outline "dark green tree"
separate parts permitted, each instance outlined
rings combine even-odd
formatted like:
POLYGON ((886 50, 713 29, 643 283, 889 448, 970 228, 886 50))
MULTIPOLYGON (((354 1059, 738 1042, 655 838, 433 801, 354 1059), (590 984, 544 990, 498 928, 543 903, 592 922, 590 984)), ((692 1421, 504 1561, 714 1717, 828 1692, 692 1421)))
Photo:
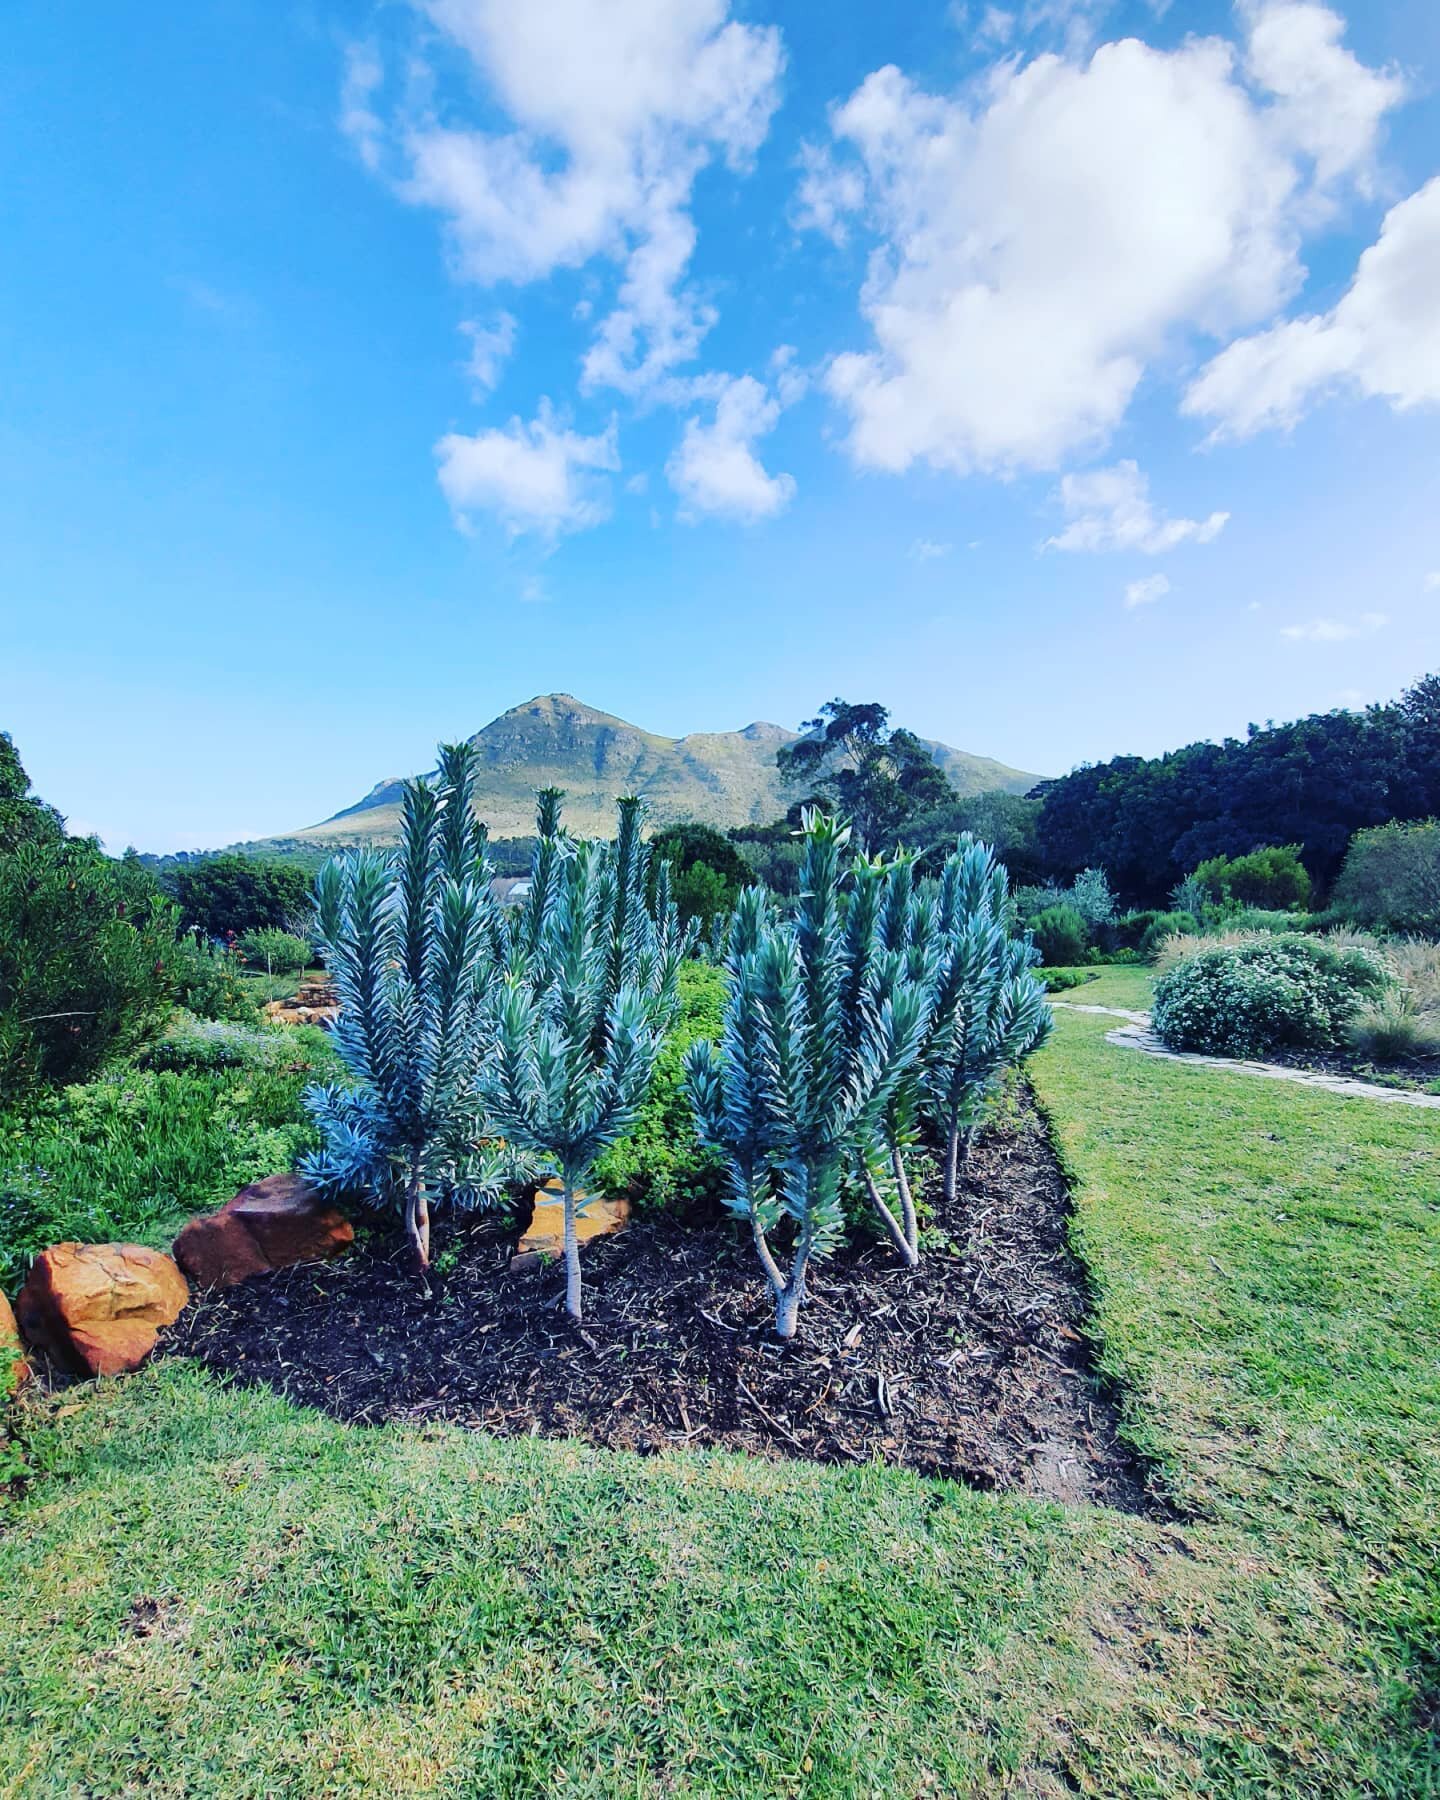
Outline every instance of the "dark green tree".
POLYGON ((311 878, 302 866, 227 853, 167 870, 163 878, 165 887, 180 905, 185 928, 199 928, 206 936, 221 937, 269 927, 286 929, 305 919, 311 908, 311 878))
POLYGON ((33 795, 30 782, 9 733, 0 732, 0 855, 23 843, 43 840, 56 841, 64 837, 64 820, 56 810, 33 795))
POLYGON ((802 737, 777 751, 777 766, 786 785, 805 789, 807 797, 849 817, 858 849, 871 852, 894 844, 906 822, 955 799, 954 791, 924 744, 910 731, 890 726, 888 709, 877 703, 852 703, 836 698, 822 706, 817 717, 801 724, 802 737))

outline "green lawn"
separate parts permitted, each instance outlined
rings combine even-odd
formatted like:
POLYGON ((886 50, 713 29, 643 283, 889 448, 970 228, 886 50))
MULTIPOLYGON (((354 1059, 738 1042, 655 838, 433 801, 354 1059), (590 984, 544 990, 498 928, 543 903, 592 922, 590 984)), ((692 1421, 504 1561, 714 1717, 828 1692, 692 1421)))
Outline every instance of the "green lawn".
MULTIPOLYGON (((1105 1017, 1064 1012, 1033 1073, 1078 1186, 1077 1241, 1091 1268, 1106 1367, 1121 1385, 1129 1428, 1185 1516, 1175 1525, 980 1494, 879 1469, 842 1472, 681 1453, 650 1460, 543 1442, 497 1442, 452 1431, 352 1430, 254 1393, 228 1393, 174 1363, 39 1407, 29 1429, 36 1478, 0 1518, 0 1795, 886 1795, 1413 1796, 1440 1793, 1440 1759, 1423 1729, 1427 1650, 1440 1636, 1434 1519, 1440 1515, 1440 1137, 1428 1115, 1150 1059, 1105 1044, 1105 1017)), ((1143 1005, 1144 971, 1117 969, 1067 999, 1143 1005)))

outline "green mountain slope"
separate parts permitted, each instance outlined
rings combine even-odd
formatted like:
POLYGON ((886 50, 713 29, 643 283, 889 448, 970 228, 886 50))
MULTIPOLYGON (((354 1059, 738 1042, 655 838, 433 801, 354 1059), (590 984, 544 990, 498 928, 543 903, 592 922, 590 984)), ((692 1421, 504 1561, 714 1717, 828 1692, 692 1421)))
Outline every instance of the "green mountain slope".
MULTIPOLYGON (((647 795, 656 825, 687 817, 722 827, 769 822, 782 815, 792 796, 781 787, 775 764, 776 751, 798 735, 780 726, 757 722, 737 731, 668 738, 650 733, 561 692, 537 697, 502 714, 472 738, 479 755, 478 809, 494 837, 524 836, 532 830, 535 790, 552 784, 566 790, 565 820, 580 835, 607 833, 613 826, 615 798, 628 792, 647 795)), ((292 844, 317 846, 391 841, 398 835, 401 777, 379 782, 363 799, 324 821, 290 834, 292 844)), ((932 742, 928 747, 961 796, 998 788, 1023 793, 1040 778, 988 759, 932 742)))

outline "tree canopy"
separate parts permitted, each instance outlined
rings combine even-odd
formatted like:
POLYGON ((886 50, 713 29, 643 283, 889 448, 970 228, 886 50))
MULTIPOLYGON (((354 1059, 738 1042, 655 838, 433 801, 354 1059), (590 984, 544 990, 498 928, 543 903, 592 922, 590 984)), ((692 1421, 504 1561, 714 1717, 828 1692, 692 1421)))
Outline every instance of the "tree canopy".
POLYGON ((878 703, 851 703, 837 697, 821 707, 816 718, 801 723, 802 737, 777 751, 777 765, 784 781, 850 819, 857 846, 872 851, 893 844, 905 823, 916 815, 954 801, 956 795, 928 749, 913 732, 889 725, 889 710, 878 703))
POLYGON ((269 927, 284 928, 310 911, 312 883, 307 870, 292 863, 268 861, 236 854, 224 854, 167 870, 162 879, 166 890, 180 903, 185 927, 198 927, 209 936, 218 937, 269 927))
POLYGON ((1039 785, 1039 840, 1054 872, 1068 873, 1087 865, 1104 866, 1128 897, 1160 900, 1180 878, 1210 858, 1244 856, 1261 846, 1296 844, 1311 876, 1326 884, 1336 876, 1353 832, 1397 818, 1416 819, 1440 811, 1440 677, 1428 676, 1394 704, 1311 715, 1290 724, 1251 726, 1246 738, 1193 744, 1154 759, 1125 755, 1039 785))

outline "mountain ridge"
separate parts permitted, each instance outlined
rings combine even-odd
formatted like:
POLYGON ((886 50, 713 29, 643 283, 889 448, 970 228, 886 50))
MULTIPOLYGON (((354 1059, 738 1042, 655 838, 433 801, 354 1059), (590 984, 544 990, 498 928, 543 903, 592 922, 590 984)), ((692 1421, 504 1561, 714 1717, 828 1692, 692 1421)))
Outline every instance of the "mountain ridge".
MULTIPOLYGON (((614 802, 621 794, 639 792, 649 798, 652 823, 660 827, 683 817, 721 827, 768 823, 781 816, 794 796, 781 785, 774 752, 801 734, 763 719, 729 732, 695 732, 672 738, 652 733, 563 692, 537 695, 500 715, 470 737, 478 753, 476 809, 494 837, 524 837, 532 831, 536 788, 554 785, 566 790, 565 823, 579 835, 606 834, 613 826, 614 802)), ((386 777, 354 803, 277 841, 318 847, 361 842, 386 843, 398 838, 403 777, 386 777)), ((1025 791, 1041 777, 931 740, 922 740, 962 797, 987 790, 1025 791)))

